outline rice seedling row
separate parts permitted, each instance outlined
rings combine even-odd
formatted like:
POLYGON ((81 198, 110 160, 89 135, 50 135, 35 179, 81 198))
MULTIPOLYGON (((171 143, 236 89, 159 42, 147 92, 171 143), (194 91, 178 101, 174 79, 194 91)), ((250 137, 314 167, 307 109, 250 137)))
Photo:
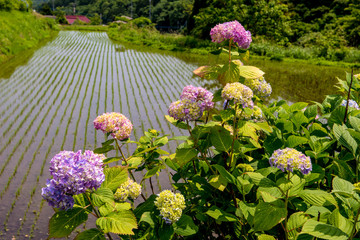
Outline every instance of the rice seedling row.
MULTIPOLYGON (((18 131, 22 129, 22 126, 26 121, 31 114, 33 114, 34 115, 32 119, 25 130, 25 134, 24 135, 20 137, 19 141, 15 145, 13 149, 5 162, 2 167, 0 171, 0 176, 2 175, 10 160, 13 155, 18 147, 20 146, 23 141, 24 138, 27 134, 32 126, 32 125, 37 118, 39 114, 46 104, 49 102, 48 99, 54 92, 56 88, 57 84, 53 84, 53 88, 50 95, 49 94, 47 99, 44 99, 43 104, 39 107, 38 112, 34 113, 35 106, 36 108, 40 103, 40 101, 46 93, 45 88, 42 89, 44 89, 43 93, 37 101, 35 105, 34 103, 28 113, 16 128, 16 129, 13 133, 8 139, 8 144, 3 147, 0 151, 0 154, 4 151, 6 147, 11 145, 10 143, 14 138, 18 131)), ((17 118, 19 117, 18 115, 17 118)))
MULTIPOLYGON (((25 110, 32 102, 32 101, 36 99, 32 96, 36 96, 37 91, 36 89, 37 87, 40 89, 46 89, 47 85, 45 84, 50 84, 49 80, 55 72, 51 71, 50 72, 46 72, 51 76, 45 77, 41 77, 40 72, 38 76, 34 77, 34 79, 41 79, 42 81, 37 84, 34 84, 34 86, 31 90, 27 89, 29 94, 22 97, 20 98, 25 99, 31 99, 31 101, 29 102, 21 108, 20 113, 17 115, 22 115, 25 110), (42 84, 39 88, 38 86, 40 85, 38 84, 42 84)), ((14 115, 14 111, 8 111, 8 116, 4 118, 4 119, 1 124, 0 122, 0 127, 7 121, 9 117, 14 115)), ((19 106, 24 102, 20 101, 19 102, 14 108, 15 109, 19 109, 19 106)), ((61 68, 62 67, 58 68, 57 74, 60 72, 61 68)), ((55 68, 56 64, 56 61, 53 66, 51 66, 55 68)), ((5 131, 4 130, 3 135, 7 132, 5 131)), ((18 116, 16 116, 15 119, 18 119, 18 116)), ((55 77, 51 79, 53 79, 57 79, 55 77)), ((70 56, 67 56, 67 60, 69 57, 70 56)), ((70 55, 72 53, 71 51, 70 55)))

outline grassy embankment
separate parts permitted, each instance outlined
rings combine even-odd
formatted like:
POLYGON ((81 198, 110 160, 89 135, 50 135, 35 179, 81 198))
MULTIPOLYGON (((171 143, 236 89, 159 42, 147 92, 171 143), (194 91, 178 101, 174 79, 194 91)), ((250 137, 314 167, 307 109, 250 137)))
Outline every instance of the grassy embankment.
MULTIPOLYGON (((254 38, 250 48, 251 56, 252 58, 291 62, 301 62, 327 66, 339 66, 348 68, 355 67, 359 67, 360 63, 360 50, 353 48, 331 49, 323 49, 317 46, 311 47, 303 47, 295 46, 285 47, 254 38)), ((116 41, 133 44, 149 46, 155 48, 173 51, 183 51, 196 54, 204 55, 208 55, 209 52, 216 50, 216 45, 209 40, 201 40, 190 36, 186 36, 179 34, 163 34, 153 29, 147 28, 139 28, 122 25, 119 28, 115 27, 110 27, 108 31, 109 38, 116 41)))
POLYGON ((38 14, 16 11, 0 11, 0 64, 13 58, 18 55, 21 55, 18 61, 24 61, 24 55, 31 56, 33 52, 30 50, 35 48, 45 41, 52 38, 58 31, 57 25, 53 19, 48 19, 38 14))
POLYGON ((60 28, 61 30, 78 31, 108 31, 109 27, 106 25, 61 25, 60 28))

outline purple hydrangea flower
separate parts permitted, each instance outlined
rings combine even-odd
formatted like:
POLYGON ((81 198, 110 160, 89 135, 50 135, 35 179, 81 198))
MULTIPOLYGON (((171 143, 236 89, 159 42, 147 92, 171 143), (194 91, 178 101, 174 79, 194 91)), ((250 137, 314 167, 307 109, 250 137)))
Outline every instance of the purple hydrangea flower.
POLYGON ((184 88, 180 97, 181 100, 186 99, 188 99, 194 102, 198 103, 202 111, 209 110, 213 108, 214 106, 214 102, 212 101, 213 97, 213 94, 209 91, 201 87, 195 87, 191 85, 185 87, 184 88))
POLYGON ((50 206, 56 207, 65 210, 71 208, 73 204, 72 196, 83 193, 87 190, 96 189, 100 187, 105 178, 102 167, 105 156, 96 154, 88 150, 82 154, 80 149, 78 152, 66 151, 62 151, 53 157, 50 162, 51 164, 49 171, 53 178, 47 181, 47 187, 42 189, 43 198, 47 200, 50 206))
POLYGON ((312 170, 312 165, 310 157, 309 157, 298 151, 292 148, 286 148, 284 149, 279 149, 275 151, 272 155, 269 160, 271 166, 277 167, 283 171, 287 170, 293 172, 294 168, 300 171, 304 174, 309 174, 312 170))
POLYGON ((101 130, 106 133, 111 133, 111 135, 115 138, 119 140, 123 140, 129 138, 132 130, 133 126, 130 120, 128 119, 122 114, 114 112, 110 112, 112 113, 105 113, 97 117, 94 121, 94 125, 95 129, 100 130, 101 130))
POLYGON ((236 21, 222 23, 217 25, 213 28, 212 28, 210 33, 212 41, 215 42, 220 43, 224 41, 225 40, 232 40, 236 43, 238 44, 239 48, 245 49, 249 48, 250 44, 252 41, 251 35, 250 31, 246 31, 244 27, 237 21, 235 20, 236 21))
POLYGON ((266 82, 265 78, 263 77, 259 77, 261 78, 253 79, 246 79, 245 81, 245 85, 249 86, 254 92, 254 93, 260 97, 267 97, 271 95, 272 89, 270 84, 266 82))
POLYGON ((168 112, 170 116, 177 120, 186 121, 193 121, 198 119, 202 116, 203 112, 203 111, 198 104, 198 103, 192 101, 188 99, 184 99, 172 103, 169 108, 168 112))
MULTIPOLYGON (((357 109, 355 110, 360 110, 360 108, 356 101, 350 99, 349 102, 348 106, 357 109)), ((348 100, 343 100, 341 104, 341 106, 342 106, 346 107, 347 101, 348 100)))

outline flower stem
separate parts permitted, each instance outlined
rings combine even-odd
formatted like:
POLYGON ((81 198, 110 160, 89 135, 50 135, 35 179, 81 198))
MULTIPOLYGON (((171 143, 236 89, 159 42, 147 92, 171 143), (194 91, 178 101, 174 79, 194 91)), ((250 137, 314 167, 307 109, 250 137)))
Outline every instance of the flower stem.
MULTIPOLYGON (((237 123, 236 125, 237 115, 236 117, 237 109, 238 105, 236 103, 235 108, 235 113, 233 121, 233 138, 231 150, 230 154, 230 158, 229 169, 233 168, 232 167, 232 166, 234 159, 234 147, 235 141, 237 137, 237 123)), ((243 109, 240 115, 241 116, 243 111, 243 109)))
MULTIPOLYGON (((287 215, 288 215, 286 212, 286 215, 284 223, 285 239, 288 240, 287 222, 288 218, 287 215)), ((286 190, 285 201, 285 208, 287 212, 288 202, 288 199, 289 189, 286 190)), ((290 182, 290 171, 288 171, 288 179, 290 182)))
POLYGON ((356 216, 354 220, 354 224, 351 232, 349 240, 352 240, 354 237, 356 229, 356 224, 357 224, 360 213, 360 207, 357 212, 356 216))
POLYGON ((229 42, 229 64, 231 61, 231 49, 232 39, 230 39, 229 42))

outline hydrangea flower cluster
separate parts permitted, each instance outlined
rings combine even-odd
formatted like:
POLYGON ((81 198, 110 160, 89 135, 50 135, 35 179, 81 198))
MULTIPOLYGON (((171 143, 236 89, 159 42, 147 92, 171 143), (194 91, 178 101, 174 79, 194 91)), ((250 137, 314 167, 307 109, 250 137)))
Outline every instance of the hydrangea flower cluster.
POLYGON ((307 174, 311 172, 312 168, 310 157, 307 156, 296 150, 292 148, 287 148, 283 149, 279 149, 275 151, 272 155, 269 160, 271 166, 277 167, 283 171, 287 170, 293 172, 294 169, 300 170, 303 174, 307 174))
POLYGON ((272 88, 270 84, 266 82, 265 78, 263 77, 259 77, 261 78, 251 79, 246 79, 245 81, 245 85, 249 86, 254 92, 254 93, 260 97, 266 97, 270 96, 272 92, 272 88))
POLYGON ((42 188, 42 195, 44 199, 48 201, 49 205, 55 208, 59 208, 63 210, 66 210, 73 207, 74 201, 72 196, 83 193, 87 190, 96 189, 100 187, 105 178, 102 167, 105 156, 102 154, 98 155, 88 150, 82 154, 80 149, 78 152, 66 151, 62 151, 56 155, 51 159, 49 171, 53 178, 47 180, 47 184, 45 188, 42 188))
POLYGON ((184 88, 180 97, 181 100, 185 99, 189 99, 193 102, 197 102, 199 105, 202 111, 207 110, 209 110, 213 108, 215 103, 211 100, 213 100, 213 94, 209 91, 201 87, 195 87, 191 85, 185 87, 184 88))
POLYGON ((129 197, 134 200, 141 194, 141 185, 128 178, 128 180, 122 184, 121 184, 114 195, 115 200, 117 200, 123 202, 129 197))
POLYGON ((119 140, 123 140, 129 138, 132 130, 133 126, 130 120, 128 119, 122 114, 114 112, 110 112, 112 113, 105 113, 97 117, 94 121, 94 125, 95 129, 100 130, 101 130, 106 133, 111 133, 111 135, 115 138, 119 140))
MULTIPOLYGON (((360 110, 360 108, 356 101, 350 99, 349 102, 348 106, 357 109, 355 110, 360 110)), ((343 100, 341 104, 341 106, 345 106, 346 108, 347 100, 343 100)))
POLYGON ((223 88, 222 93, 222 97, 226 100, 234 100, 234 103, 241 103, 243 108, 250 107, 248 108, 253 108, 254 104, 252 100, 253 95, 253 91, 248 87, 238 82, 234 82, 236 83, 227 83, 225 87, 223 88))
POLYGON ((177 120, 186 121, 191 121, 199 119, 203 115, 203 111, 212 109, 214 106, 213 98, 213 94, 205 89, 200 87, 196 87, 189 85, 184 88, 181 95, 179 100, 171 104, 168 110, 169 115, 177 120))
POLYGON ((175 222, 179 220, 182 214, 182 210, 186 207, 185 204, 185 199, 183 195, 179 193, 173 193, 169 190, 163 190, 158 196, 155 201, 155 204, 159 211, 160 211, 160 215, 163 217, 166 222, 170 224, 175 222))
POLYGON ((220 24, 216 25, 215 27, 211 29, 210 33, 212 41, 217 43, 221 43, 225 40, 232 40, 236 43, 238 44, 239 48, 245 49, 249 48, 250 44, 252 41, 251 35, 250 31, 246 31, 244 27, 237 21, 235 20, 236 21, 227 22, 220 24))

